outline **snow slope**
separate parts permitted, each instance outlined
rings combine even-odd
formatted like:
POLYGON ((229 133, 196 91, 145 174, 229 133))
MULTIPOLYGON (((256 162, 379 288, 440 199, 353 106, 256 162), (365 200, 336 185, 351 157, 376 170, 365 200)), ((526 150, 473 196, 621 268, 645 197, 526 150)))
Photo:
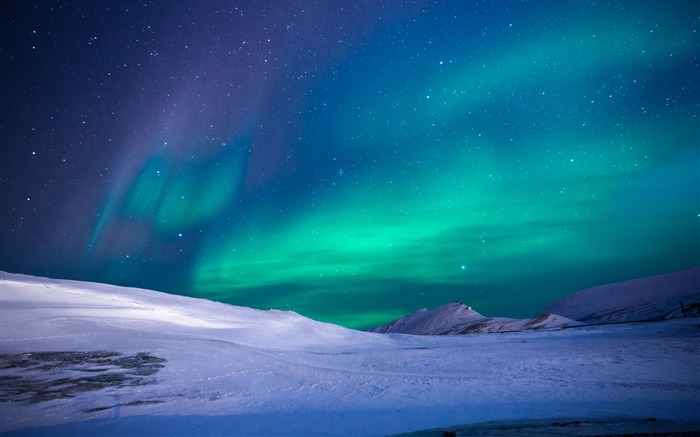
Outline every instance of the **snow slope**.
POLYGON ((697 318, 652 323, 599 326, 565 330, 436 337, 360 332, 307 319, 291 312, 261 311, 144 290, 78 282, 54 280, 2 273, 0 279, 0 428, 4 436, 378 436, 480 422, 567 417, 584 418, 631 417, 694 422, 687 426, 700 430, 697 417, 700 410, 700 329, 697 318))
POLYGON ((566 326, 575 326, 582 325, 582 323, 553 314, 544 313, 532 318, 524 319, 515 319, 498 317, 494 318, 485 317, 467 306, 459 302, 454 302, 431 310, 421 309, 412 314, 375 328, 369 330, 370 332, 385 333, 398 333, 418 335, 442 335, 476 333, 489 333, 544 329, 554 329, 566 326))
POLYGON ((548 306, 544 311, 562 315, 572 319, 592 323, 626 322, 683 317, 683 308, 694 315, 700 315, 700 266, 688 270, 605 285, 583 290, 572 294, 548 306))

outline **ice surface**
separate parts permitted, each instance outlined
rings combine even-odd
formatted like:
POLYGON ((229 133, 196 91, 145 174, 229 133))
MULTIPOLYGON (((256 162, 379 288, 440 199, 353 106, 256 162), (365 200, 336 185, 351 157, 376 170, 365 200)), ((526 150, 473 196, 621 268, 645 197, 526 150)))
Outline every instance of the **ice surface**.
POLYGON ((54 280, 2 273, 0 277, 0 379, 0 430, 4 435, 87 436, 377 436, 483 422, 521 419, 634 417, 674 421, 697 421, 700 408, 700 328, 697 317, 650 323, 592 326, 570 329, 436 337, 361 332, 313 321, 291 312, 262 311, 143 290, 96 284, 54 280))

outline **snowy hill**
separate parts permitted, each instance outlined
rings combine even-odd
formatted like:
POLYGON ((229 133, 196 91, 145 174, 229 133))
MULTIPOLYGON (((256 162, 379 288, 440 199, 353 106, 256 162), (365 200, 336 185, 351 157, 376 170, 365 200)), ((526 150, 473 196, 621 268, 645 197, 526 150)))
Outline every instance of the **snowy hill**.
POLYGON ((700 315, 700 266, 688 270, 616 283, 583 290, 572 294, 548 306, 544 311, 562 315, 577 320, 589 323, 609 323, 654 320, 683 317, 685 312, 689 315, 700 315))
MULTIPOLYGON (((377 436, 493 421, 545 420, 551 424, 562 417, 588 419, 592 424, 617 416, 633 419, 654 418, 699 431, 697 412, 700 407, 700 331, 696 319, 682 319, 651 324, 584 327, 574 330, 513 332, 496 335, 444 336, 411 336, 361 332, 310 320, 292 312, 261 311, 145 290, 0 273, 0 432, 5 437, 28 436, 377 436)), ((483 317, 458 308, 450 309, 477 318, 483 317)))
POLYGON ((583 324, 554 314, 545 313, 533 318, 523 319, 499 318, 488 318, 475 311, 470 307, 459 302, 455 302, 431 310, 421 309, 412 314, 393 321, 388 324, 369 330, 370 332, 383 333, 399 333, 419 335, 441 335, 477 333, 512 332, 516 331, 560 328, 564 326, 577 326, 583 324))
POLYGON ((369 330, 369 332, 386 333, 398 333, 420 335, 440 335, 521 331, 526 330, 553 329, 596 323, 617 323, 678 318, 687 315, 700 315, 700 267, 679 272, 628 281, 591 288, 574 293, 550 305, 538 316, 526 319, 494 318, 485 317, 464 304, 457 302, 448 304, 431 310, 421 309, 412 314, 395 320, 387 324, 369 330))

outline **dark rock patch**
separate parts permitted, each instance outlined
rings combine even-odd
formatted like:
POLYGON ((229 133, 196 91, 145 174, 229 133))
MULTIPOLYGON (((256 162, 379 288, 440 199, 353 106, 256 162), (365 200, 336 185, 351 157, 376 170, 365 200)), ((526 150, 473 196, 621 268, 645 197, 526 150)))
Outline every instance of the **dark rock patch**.
POLYGON ((58 399, 75 397, 81 393, 105 389, 152 384, 156 381, 150 377, 164 367, 165 359, 143 352, 132 355, 126 355, 111 351, 71 352, 63 351, 37 352, 15 354, 0 354, 0 402, 22 402, 35 403, 58 399))

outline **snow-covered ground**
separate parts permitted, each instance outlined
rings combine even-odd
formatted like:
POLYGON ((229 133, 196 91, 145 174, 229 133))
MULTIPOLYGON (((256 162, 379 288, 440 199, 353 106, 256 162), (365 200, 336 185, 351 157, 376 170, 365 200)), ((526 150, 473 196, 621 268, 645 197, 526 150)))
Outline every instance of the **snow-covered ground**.
POLYGON ((700 319, 691 317, 660 322, 593 326, 556 330, 432 337, 362 332, 313 321, 291 312, 261 311, 149 291, 96 284, 54 280, 2 273, 0 277, 0 432, 14 435, 190 436, 378 436, 491 421, 569 418, 602 420, 617 417, 689 422, 692 429, 700 430, 700 319))

